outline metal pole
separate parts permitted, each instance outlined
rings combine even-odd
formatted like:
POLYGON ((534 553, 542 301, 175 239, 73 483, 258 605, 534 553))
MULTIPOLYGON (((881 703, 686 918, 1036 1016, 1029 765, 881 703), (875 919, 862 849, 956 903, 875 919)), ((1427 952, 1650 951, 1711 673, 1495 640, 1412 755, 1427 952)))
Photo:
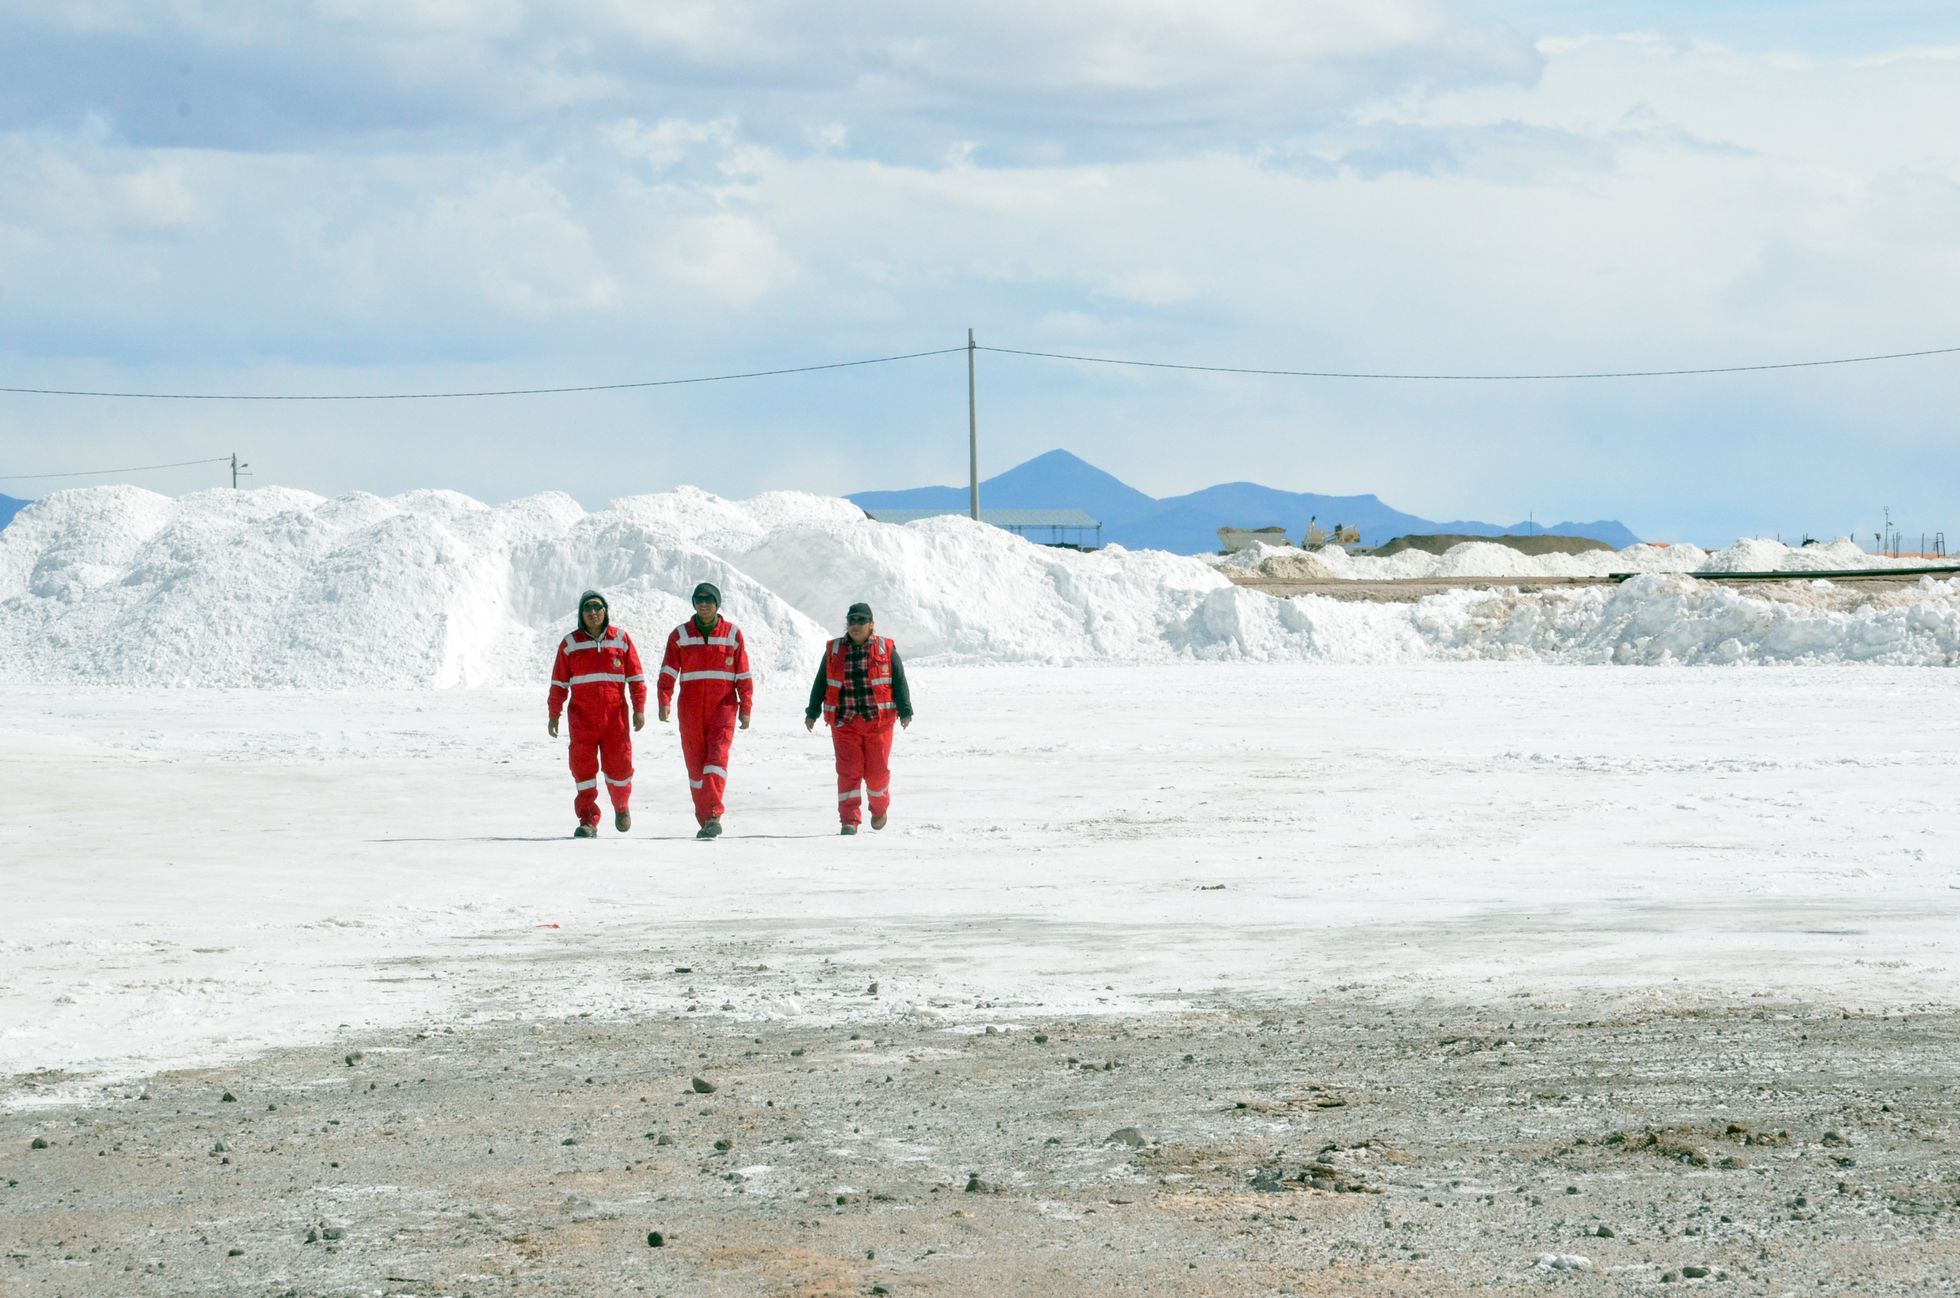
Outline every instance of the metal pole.
POLYGON ((236 490, 238 486, 238 479, 239 467, 237 453, 233 452, 230 457, 230 462, 232 481, 232 488, 236 490))
POLYGON ((968 334, 969 423, 970 517, 977 522, 980 517, 977 441, 977 409, 975 359, 976 351, 974 332, 970 327, 968 334))

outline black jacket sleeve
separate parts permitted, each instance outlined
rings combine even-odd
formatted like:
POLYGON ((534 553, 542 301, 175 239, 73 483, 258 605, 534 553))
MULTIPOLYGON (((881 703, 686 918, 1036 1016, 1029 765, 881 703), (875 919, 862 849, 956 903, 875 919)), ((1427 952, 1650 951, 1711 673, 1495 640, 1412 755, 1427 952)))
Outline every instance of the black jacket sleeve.
POLYGON ((815 678, 806 707, 806 720, 815 720, 821 713, 827 686, 827 659, 820 659, 815 678))
POLYGON ((892 684, 893 697, 898 717, 902 720, 912 718, 913 710, 907 680, 899 654, 894 644, 891 654, 892 684))

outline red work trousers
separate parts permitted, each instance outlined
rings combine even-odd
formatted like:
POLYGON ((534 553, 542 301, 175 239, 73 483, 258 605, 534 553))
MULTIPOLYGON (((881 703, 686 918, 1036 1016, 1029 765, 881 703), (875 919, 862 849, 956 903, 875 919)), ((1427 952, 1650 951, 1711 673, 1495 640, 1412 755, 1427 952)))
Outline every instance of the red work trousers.
POLYGON ((677 711, 677 722, 697 823, 702 824, 720 818, 724 810, 723 798, 728 774, 727 766, 738 717, 737 701, 731 694, 725 702, 701 707, 689 707, 688 692, 683 689, 677 711))
POLYGON ((860 823, 862 802, 867 795, 872 816, 886 815, 890 802, 890 779, 889 760, 894 732, 894 717, 888 711, 877 720, 857 718, 839 722, 832 727, 838 785, 838 807, 841 824, 854 826, 860 823))
POLYGON ((584 732, 574 724, 571 729, 569 760, 575 783, 575 812, 580 823, 596 825, 600 818, 597 790, 602 772, 611 804, 616 812, 628 810, 633 773, 631 736, 625 717, 621 716, 617 725, 596 733, 584 732))

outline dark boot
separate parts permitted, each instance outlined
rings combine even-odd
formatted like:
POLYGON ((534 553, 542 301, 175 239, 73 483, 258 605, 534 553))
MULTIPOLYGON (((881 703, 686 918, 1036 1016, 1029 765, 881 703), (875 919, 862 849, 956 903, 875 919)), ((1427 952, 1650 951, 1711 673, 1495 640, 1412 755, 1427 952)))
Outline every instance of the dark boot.
POLYGON ((702 824, 696 835, 697 839, 712 839, 718 837, 722 831, 722 827, 718 819, 712 819, 702 824))
POLYGON ((573 838, 596 838, 597 834, 596 825, 581 822, 574 831, 573 838))
POLYGON ((617 811, 614 818, 616 831, 624 833, 630 830, 632 822, 630 811, 622 809, 617 811))
POLYGON ((858 826, 854 824, 846 824, 840 826, 840 835, 855 835, 858 831, 858 826))

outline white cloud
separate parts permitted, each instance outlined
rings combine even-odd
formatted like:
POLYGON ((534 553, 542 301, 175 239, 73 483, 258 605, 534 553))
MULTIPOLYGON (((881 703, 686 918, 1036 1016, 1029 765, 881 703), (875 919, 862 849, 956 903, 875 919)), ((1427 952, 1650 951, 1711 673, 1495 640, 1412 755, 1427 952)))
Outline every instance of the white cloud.
POLYGON ((797 276, 797 266, 781 248, 774 233, 753 217, 725 213, 681 220, 660 239, 657 263, 667 280, 705 292, 707 296, 730 306, 748 306, 787 287, 797 276))
POLYGON ((70 149, 47 139, 0 139, 0 209, 8 213, 8 222, 60 239, 84 235, 93 238, 145 237, 186 233, 196 228, 205 215, 193 159, 137 155, 82 147, 70 149))

